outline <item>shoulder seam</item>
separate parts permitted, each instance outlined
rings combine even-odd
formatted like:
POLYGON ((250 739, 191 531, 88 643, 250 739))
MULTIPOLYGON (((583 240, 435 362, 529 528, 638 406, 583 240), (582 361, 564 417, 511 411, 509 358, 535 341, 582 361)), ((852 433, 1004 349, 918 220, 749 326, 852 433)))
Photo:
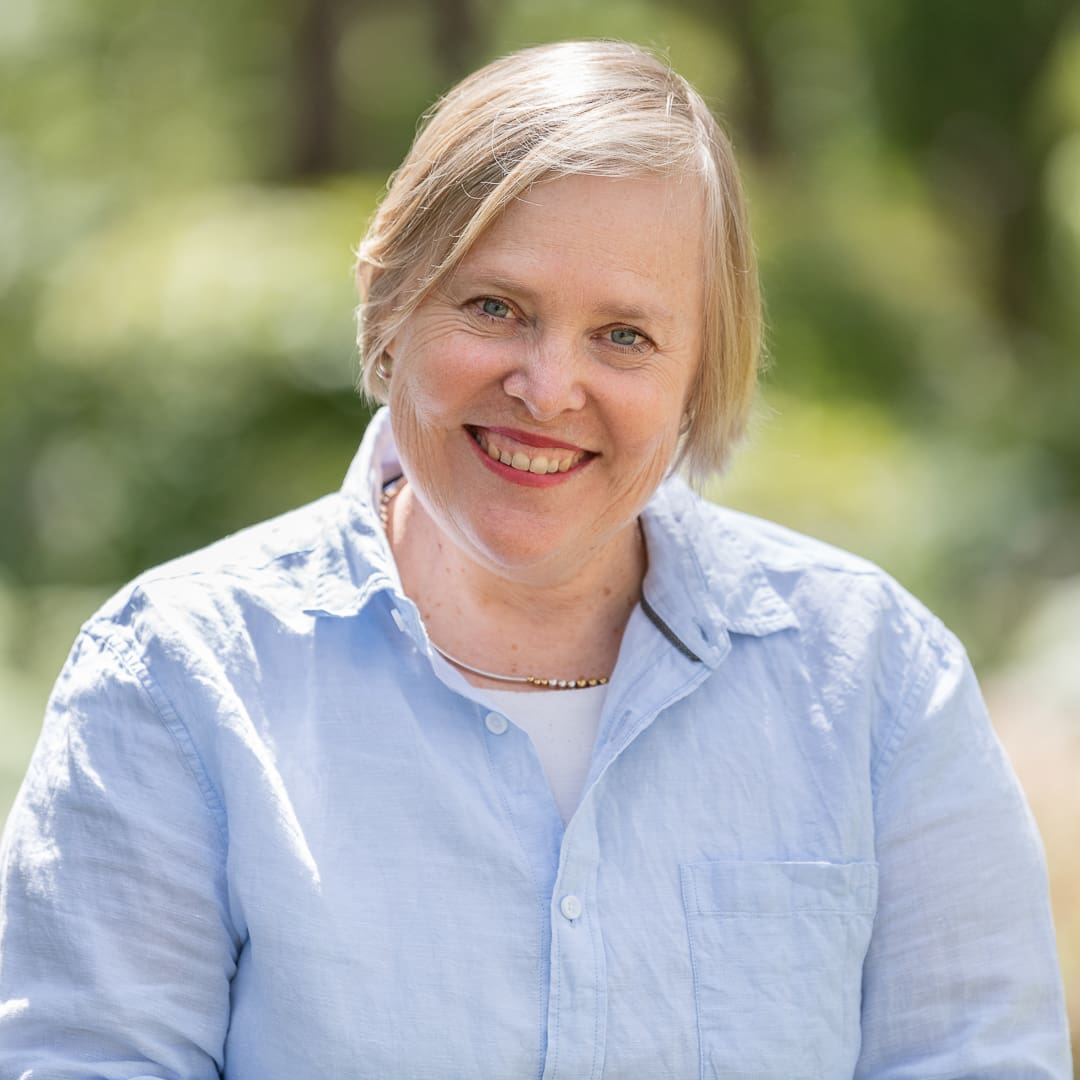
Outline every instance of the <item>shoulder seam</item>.
POLYGON ((216 539, 197 549, 167 560, 140 573, 131 584, 136 587, 206 576, 232 576, 261 571, 285 560, 316 553, 325 541, 326 529, 291 536, 285 522, 291 518, 299 519, 303 515, 323 515, 330 521, 338 512, 334 504, 340 500, 340 492, 331 492, 304 505, 267 520, 240 528, 230 534, 216 539), (274 550, 270 540, 276 536, 291 540, 285 550, 274 550))
POLYGON ((714 511, 722 528, 741 539, 745 530, 739 528, 739 522, 748 522, 765 541, 771 541, 784 551, 795 552, 806 556, 791 567, 776 567, 770 562, 759 557, 762 567, 767 571, 785 572, 789 569, 806 570, 820 569, 854 576, 891 577, 887 570, 864 556, 844 549, 835 544, 774 521, 736 510, 704 499, 704 505, 714 511))
POLYGON ((899 750, 910 729, 916 703, 922 701, 935 670, 935 665, 927 661, 925 650, 932 647, 933 641, 944 628, 939 619, 930 613, 928 622, 924 626, 924 631, 913 656, 907 667, 906 675, 922 660, 924 666, 917 678, 905 678, 906 689, 896 710, 892 729, 871 768, 871 789, 875 794, 875 798, 899 754, 899 750))
MULTIPOLYGON (((247 573, 258 572, 267 569, 284 560, 303 555, 312 555, 317 549, 317 545, 312 544, 307 546, 294 548, 274 555, 261 562, 228 561, 212 567, 195 566, 172 573, 158 572, 167 568, 169 564, 146 571, 133 582, 134 589, 140 589, 158 584, 163 584, 197 578, 234 577, 247 573)), ((178 562, 192 557, 184 556, 178 562)))

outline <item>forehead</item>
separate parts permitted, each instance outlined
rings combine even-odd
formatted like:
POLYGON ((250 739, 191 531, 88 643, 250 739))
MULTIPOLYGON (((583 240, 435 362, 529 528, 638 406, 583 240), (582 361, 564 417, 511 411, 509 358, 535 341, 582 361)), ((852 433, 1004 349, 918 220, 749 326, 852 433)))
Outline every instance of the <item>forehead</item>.
POLYGON ((701 307, 704 280, 705 252, 704 199, 699 183, 674 177, 613 178, 584 175, 561 177, 537 183, 513 201, 464 256, 455 276, 542 282, 611 293, 628 298, 663 298, 670 307, 673 297, 684 297, 686 306, 701 307))

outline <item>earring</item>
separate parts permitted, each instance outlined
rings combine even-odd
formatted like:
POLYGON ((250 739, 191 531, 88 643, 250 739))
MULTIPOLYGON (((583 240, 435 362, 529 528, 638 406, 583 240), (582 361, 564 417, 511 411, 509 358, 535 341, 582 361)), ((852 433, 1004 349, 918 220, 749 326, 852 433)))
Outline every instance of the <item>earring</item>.
POLYGON ((374 365, 375 374, 385 383, 390 382, 392 359, 388 353, 383 352, 376 361, 374 365))

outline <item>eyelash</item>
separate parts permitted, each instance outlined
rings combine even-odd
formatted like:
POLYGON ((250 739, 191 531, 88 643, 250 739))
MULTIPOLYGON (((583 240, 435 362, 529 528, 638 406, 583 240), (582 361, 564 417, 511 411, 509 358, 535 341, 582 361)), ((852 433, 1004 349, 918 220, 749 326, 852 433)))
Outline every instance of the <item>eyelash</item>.
MULTIPOLYGON (((637 339, 632 345, 621 344, 612 340, 607 336, 604 343, 610 345, 621 352, 632 353, 645 351, 652 347, 652 343, 646 335, 632 327, 628 326, 616 325, 605 331, 605 335, 609 335, 617 330, 627 330, 636 335, 637 339)), ((501 305, 507 309, 508 314, 513 312, 513 306, 508 302, 495 297, 484 296, 471 300, 470 304, 475 312, 480 318, 493 322, 507 322, 508 315, 493 315, 484 310, 484 305, 490 302, 501 305)))

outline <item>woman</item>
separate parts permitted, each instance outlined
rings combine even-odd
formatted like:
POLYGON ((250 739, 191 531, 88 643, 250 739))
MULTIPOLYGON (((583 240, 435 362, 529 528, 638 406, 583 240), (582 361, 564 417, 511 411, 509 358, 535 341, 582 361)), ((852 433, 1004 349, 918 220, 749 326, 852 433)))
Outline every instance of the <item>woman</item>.
POLYGON ((680 464, 699 477, 723 466, 744 425, 754 382, 759 316, 752 254, 730 149, 699 97, 660 62, 627 44, 573 43, 524 51, 489 66, 454 89, 427 120, 360 247, 361 339, 367 391, 390 405, 371 424, 341 493, 147 574, 87 623, 60 680, 5 844, 0 1075, 31 1077, 547 1077, 1067 1077, 1068 1053, 1042 858, 1022 797, 992 735, 962 648, 936 620, 873 566, 775 527, 706 505, 671 474, 680 464))

